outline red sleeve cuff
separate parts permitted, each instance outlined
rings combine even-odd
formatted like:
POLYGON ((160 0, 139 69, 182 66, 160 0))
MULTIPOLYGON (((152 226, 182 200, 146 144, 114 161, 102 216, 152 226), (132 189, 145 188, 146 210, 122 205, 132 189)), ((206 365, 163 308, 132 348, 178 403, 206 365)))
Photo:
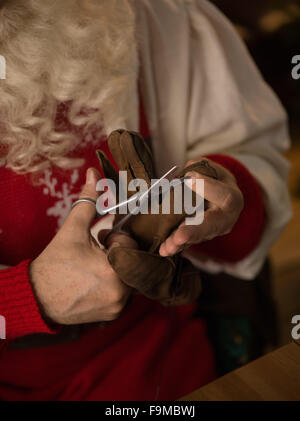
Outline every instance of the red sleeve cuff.
POLYGON ((5 318, 6 324, 6 339, 11 340, 27 335, 37 333, 56 333, 56 331, 49 327, 43 319, 40 313, 29 278, 28 268, 31 260, 27 260, 14 267, 6 269, 0 271, 0 286, 1 290, 0 301, 0 314, 5 318))
POLYGON ((209 155, 208 158, 224 167, 228 170, 235 176, 238 186, 243 194, 244 200, 244 208, 236 224, 230 233, 202 243, 198 245, 193 246, 193 252, 200 253, 219 261, 231 263, 237 262, 241 260, 251 253, 257 246, 261 238, 265 224, 265 214, 262 193, 258 183, 246 167, 237 160, 227 155, 209 155))

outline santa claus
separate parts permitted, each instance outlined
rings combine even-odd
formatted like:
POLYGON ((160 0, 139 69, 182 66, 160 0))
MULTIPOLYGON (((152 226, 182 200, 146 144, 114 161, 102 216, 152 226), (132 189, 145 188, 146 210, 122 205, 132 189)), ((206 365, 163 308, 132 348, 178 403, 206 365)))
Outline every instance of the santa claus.
MULTIPOLYGON (((231 24, 208 0, 80 0, 5 0, 0 2, 0 53, 6 61, 6 79, 0 80, 0 198, 0 257, 0 312, 6 322, 6 341, 1 341, 0 374, 0 400, 134 400, 175 399, 212 380, 215 376, 215 362, 204 319, 195 315, 196 301, 183 306, 167 307, 132 290, 124 284, 110 265, 106 252, 92 238, 89 230, 97 212, 91 202, 80 202, 71 211, 72 203, 79 197, 97 201, 96 185, 99 179, 95 149, 107 150, 106 137, 113 129, 137 130, 150 139, 157 173, 162 174, 172 166, 200 161, 204 157, 220 176, 216 180, 205 176, 205 197, 210 205, 200 226, 181 225, 160 245, 159 254, 163 257, 172 256, 185 249, 184 254, 203 274, 222 274, 243 280, 253 280, 261 270, 269 249, 290 218, 289 198, 286 185, 288 165, 280 153, 289 146, 285 112, 277 98, 264 81, 231 24)), ((111 236, 110 249, 117 246, 136 247, 136 243, 128 236, 111 236)))

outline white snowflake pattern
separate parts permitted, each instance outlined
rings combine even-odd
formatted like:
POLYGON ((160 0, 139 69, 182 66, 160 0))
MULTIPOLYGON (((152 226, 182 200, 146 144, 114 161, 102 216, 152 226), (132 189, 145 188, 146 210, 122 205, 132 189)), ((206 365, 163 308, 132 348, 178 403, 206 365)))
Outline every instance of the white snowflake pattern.
POLYGON ((47 216, 53 216, 57 218, 58 229, 62 226, 71 209, 72 204, 74 200, 78 197, 78 193, 72 193, 73 188, 79 178, 79 173, 77 169, 73 170, 71 175, 69 184, 65 182, 62 185, 60 190, 57 188, 58 182, 57 178, 53 176, 52 171, 48 169, 44 173, 44 177, 39 180, 41 186, 43 186, 43 195, 49 195, 53 198, 57 199, 53 207, 47 209, 47 216))

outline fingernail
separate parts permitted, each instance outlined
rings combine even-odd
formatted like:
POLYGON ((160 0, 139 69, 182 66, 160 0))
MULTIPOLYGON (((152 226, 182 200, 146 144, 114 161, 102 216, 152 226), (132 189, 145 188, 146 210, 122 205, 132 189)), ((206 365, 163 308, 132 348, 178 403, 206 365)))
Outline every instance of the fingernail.
POLYGON ((95 174, 93 170, 94 169, 89 168, 87 171, 86 176, 86 184, 90 185, 94 185, 97 182, 95 174))
POLYGON ((166 253, 166 251, 162 250, 159 250, 159 252, 160 256, 165 257, 169 254, 166 253))
POLYGON ((189 189, 193 189, 194 180, 192 179, 188 179, 184 181, 184 183, 189 189))
POLYGON ((193 190, 194 184, 196 179, 197 179, 196 175, 192 172, 187 172, 185 176, 186 177, 184 181, 185 185, 190 189, 193 190))

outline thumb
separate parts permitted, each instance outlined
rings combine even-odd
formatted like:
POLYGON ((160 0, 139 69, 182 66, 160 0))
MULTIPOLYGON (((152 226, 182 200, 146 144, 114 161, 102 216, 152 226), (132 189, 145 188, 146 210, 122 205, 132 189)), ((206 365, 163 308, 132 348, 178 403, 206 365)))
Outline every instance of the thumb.
MULTIPOLYGON (((91 225, 94 220, 97 213, 96 211, 96 207, 94 204, 87 202, 81 202, 76 205, 71 211, 66 220, 64 226, 70 228, 71 226, 73 232, 76 228, 82 235, 82 230, 85 230, 89 235, 89 230, 91 225)), ((85 198, 90 199, 96 202, 99 196, 99 194, 96 189, 97 183, 101 177, 97 170, 93 168, 88 168, 86 175, 86 182, 82 189, 81 193, 79 195, 79 199, 83 199, 85 198)))

